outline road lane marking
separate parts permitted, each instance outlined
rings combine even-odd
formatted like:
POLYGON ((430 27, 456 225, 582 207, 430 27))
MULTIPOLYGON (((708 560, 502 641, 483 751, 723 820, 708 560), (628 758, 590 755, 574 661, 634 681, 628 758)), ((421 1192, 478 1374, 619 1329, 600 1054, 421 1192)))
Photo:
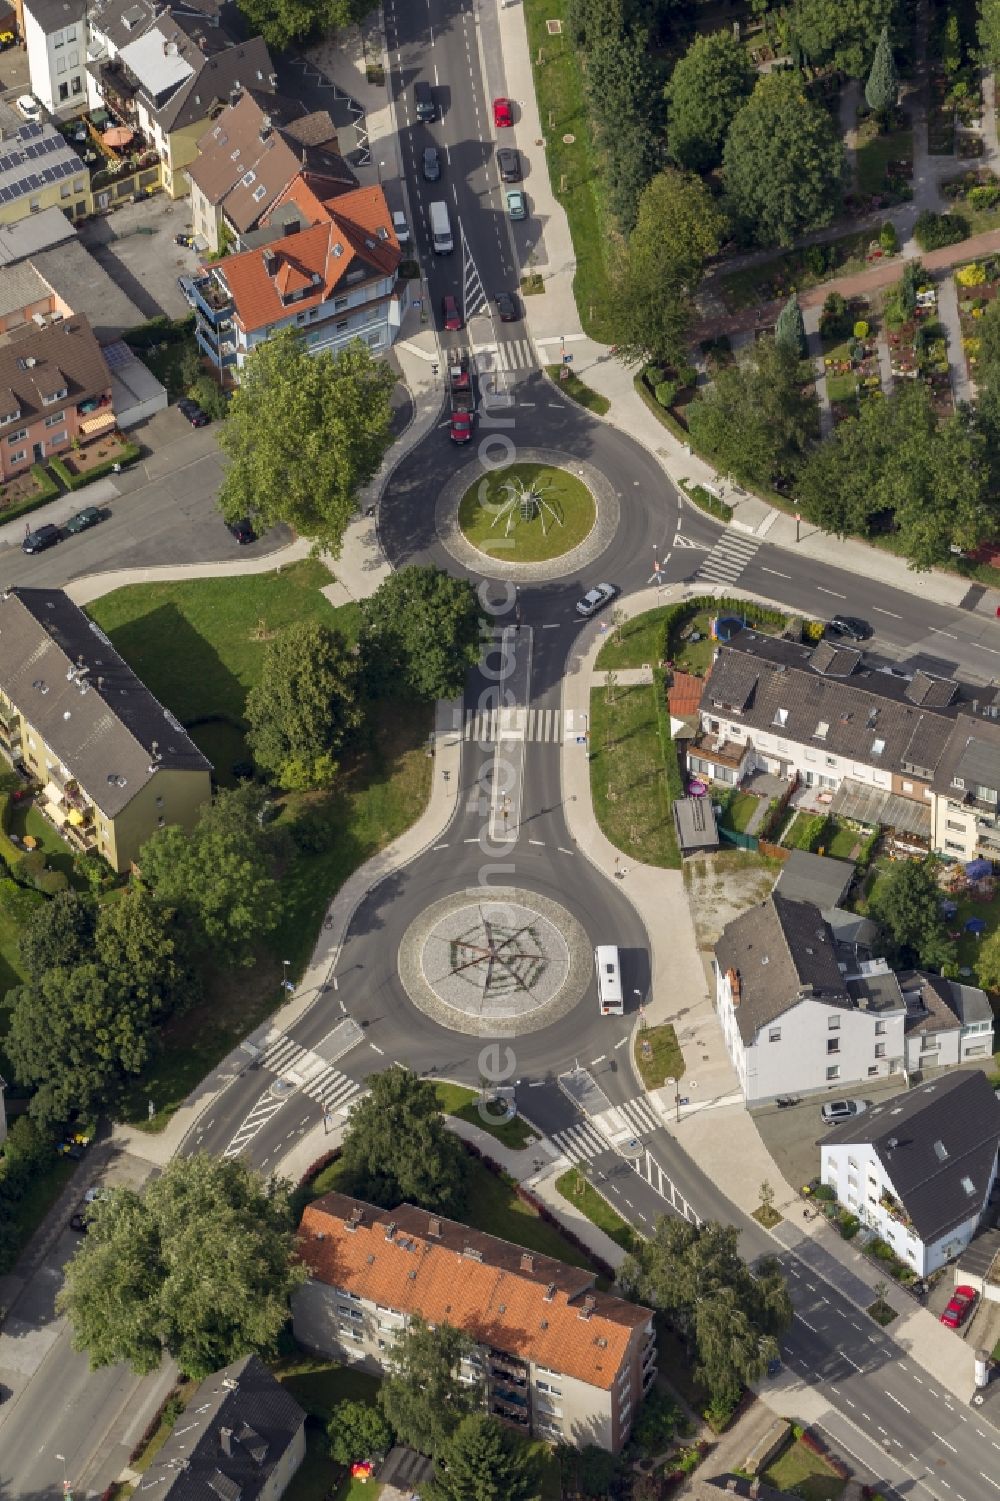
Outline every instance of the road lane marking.
POLYGON ((799 1315, 799 1320, 811 1332, 816 1333, 818 1332, 815 1326, 811 1325, 802 1315, 799 1315))
POLYGON ((771 569, 762 567, 761 571, 772 576, 787 580, 791 580, 791 576, 771 569))
POLYGON ((902 1410, 909 1415, 911 1411, 903 1403, 890 1392, 887 1389, 885 1395, 902 1410))
POLYGON ((864 1368, 855 1362, 852 1357, 846 1354, 846 1352, 842 1352, 844 1357, 853 1368, 860 1372, 863 1372, 864 1368))
POLYGON ((818 592, 822 592, 842 600, 846 600, 846 596, 835 591, 825 588, 822 586, 815 586, 818 592))
POLYGON ((884 608, 872 605, 871 608, 873 612, 885 615, 895 619, 901 619, 901 616, 884 608))
POLYGON ((620 1049, 623 1046, 630 1040, 627 1034, 614 1045, 616 1050, 620 1049))
POLYGON ((931 1435, 941 1443, 953 1453, 957 1454, 958 1452, 956 1448, 940 1435, 933 1431, 931 1435))
MULTIPOLYGON (((985 1479, 992 1485, 994 1489, 1000 1490, 1000 1485, 994 1480, 983 1472, 980 1472, 981 1476, 985 1479)), ((994 1447, 998 1447, 995 1444, 994 1447)))
POLYGON ((594 1067, 606 1061, 608 1055, 601 1055, 597 1058, 591 1060, 590 1067, 594 1067))
POLYGON ((928 630, 937 634, 941 634, 946 637, 953 640, 958 640, 959 638, 955 634, 945 630, 931 626, 928 626, 928 630))
POLYGON ((384 1050, 379 1046, 371 1042, 369 1045, 373 1051, 374 1051, 380 1056, 384 1056, 384 1050))

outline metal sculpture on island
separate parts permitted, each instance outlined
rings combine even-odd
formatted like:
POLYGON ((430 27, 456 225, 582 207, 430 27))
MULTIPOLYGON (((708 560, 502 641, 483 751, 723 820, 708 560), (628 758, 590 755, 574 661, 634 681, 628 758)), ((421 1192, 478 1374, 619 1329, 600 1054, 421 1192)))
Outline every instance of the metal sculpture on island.
POLYGON ((487 907, 479 906, 478 923, 464 934, 450 939, 450 974, 471 983, 484 994, 497 996, 519 991, 531 993, 544 973, 549 961, 544 942, 530 921, 515 927, 490 919, 487 907))
POLYGON ((503 487, 507 497, 498 508, 490 529, 494 529, 501 520, 505 522, 504 535, 509 536, 519 522, 529 523, 537 518, 540 522, 543 536, 548 536, 548 525, 564 525, 563 521, 553 505, 545 497, 545 487, 537 480, 527 483, 519 478, 506 481, 503 487))

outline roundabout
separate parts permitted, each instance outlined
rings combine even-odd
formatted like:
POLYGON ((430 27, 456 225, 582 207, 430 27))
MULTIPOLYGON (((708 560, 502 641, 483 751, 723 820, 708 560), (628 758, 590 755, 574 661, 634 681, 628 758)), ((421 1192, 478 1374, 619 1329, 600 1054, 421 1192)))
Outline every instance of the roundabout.
POLYGON ((565 468, 546 465, 517 463, 505 469, 482 474, 467 490, 458 507, 458 523, 465 540, 492 561, 542 563, 563 556, 585 541, 597 520, 597 506, 591 491, 582 479, 565 468))

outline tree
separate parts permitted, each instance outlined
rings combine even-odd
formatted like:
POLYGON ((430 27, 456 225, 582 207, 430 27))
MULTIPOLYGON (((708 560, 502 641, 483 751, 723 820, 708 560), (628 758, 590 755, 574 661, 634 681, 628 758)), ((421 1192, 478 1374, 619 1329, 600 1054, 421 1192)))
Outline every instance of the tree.
POLYGON ((774 1257, 760 1261, 754 1274, 737 1252, 738 1228, 711 1223, 697 1226, 662 1216, 656 1221, 653 1236, 622 1266, 622 1284, 635 1289, 641 1298, 666 1313, 688 1348, 696 1375, 716 1401, 736 1402, 743 1385, 760 1378, 778 1353, 777 1339, 791 1323, 792 1307, 784 1278, 774 1257))
POLYGON ((372 8, 371 0, 239 0, 238 8, 246 19, 250 33, 262 35, 269 48, 283 52, 291 45, 362 20, 372 8))
POLYGON ((666 90, 669 152, 680 166, 693 172, 705 172, 719 165, 726 136, 733 119, 752 93, 756 76, 744 43, 727 30, 707 34, 699 34, 675 66, 666 90))
POLYGON ((271 874, 267 835, 258 825, 254 810, 260 803, 260 791, 249 785, 233 791, 219 790, 213 803, 202 807, 198 821, 190 834, 175 824, 155 832, 140 851, 139 862, 143 878, 161 902, 175 909, 187 926, 194 941, 224 960, 250 964, 254 943, 276 925, 280 911, 279 888, 271 874))
POLYGON ((719 469, 746 483, 770 483, 791 471, 808 448, 817 430, 817 400, 800 384, 798 359, 771 339, 761 339, 755 344, 747 360, 718 370, 711 386, 699 393, 688 409, 688 425, 695 443, 710 452, 719 469))
POLYGON ((787 349, 798 359, 805 358, 807 351, 807 340, 802 313, 796 294, 792 293, 777 319, 774 336, 775 342, 779 347, 787 349))
POLYGON ((893 20, 894 0, 795 0, 790 22, 791 33, 803 56, 813 66, 822 66, 829 63, 856 78, 862 77, 875 51, 880 34, 893 20))
POLYGON ((630 363, 640 359, 669 364, 684 360, 696 288, 702 277, 705 261, 719 249, 726 223, 704 184, 697 178, 669 169, 656 175, 642 193, 636 224, 615 273, 612 296, 612 320, 619 348, 619 357, 630 363))
POLYGON ((865 89, 867 103, 874 113, 887 120, 896 106, 898 91, 898 80, 887 28, 883 28, 874 56, 865 89))
POLYGON ((724 148, 725 185, 735 213, 750 226, 759 243, 789 245, 806 231, 829 224, 839 200, 843 155, 843 146, 827 111, 805 97, 801 78, 793 73, 774 73, 760 78, 751 97, 734 118, 724 148))
POLYGON ((360 724, 362 715, 358 700, 358 657, 339 632, 314 619, 296 622, 279 633, 266 647, 260 679, 248 692, 245 713, 250 727, 248 741, 257 763, 288 788, 328 787, 336 774, 337 757, 345 741, 360 724))
POLYGON ((356 508, 358 492, 373 477, 390 442, 390 396, 395 379, 391 369, 357 341, 337 353, 309 354, 300 333, 287 329, 263 342, 249 355, 220 433, 220 443, 231 460, 220 491, 220 505, 227 522, 251 515, 262 528, 282 521, 338 557, 345 528, 356 508))
POLYGON ((29 978, 36 981, 49 969, 57 967, 70 968, 91 953, 96 920, 96 906, 90 898, 68 889, 31 911, 21 930, 18 942, 19 957, 29 978))
POLYGON ((476 595, 470 581, 454 578, 437 568, 411 565, 389 574, 374 594, 362 602, 361 650, 369 689, 381 696, 425 700, 456 697, 463 691, 467 672, 478 661, 482 644, 482 618, 476 595))
POLYGON ((473 1412, 461 1420, 436 1457, 433 1480, 424 1490, 425 1501, 536 1501, 539 1496, 537 1466, 530 1452, 503 1429, 496 1418, 484 1412, 473 1412))
POLYGON ((389 1209, 406 1200, 427 1209, 451 1213, 461 1208, 464 1198, 465 1154, 460 1139, 446 1128, 433 1085, 405 1068, 395 1066, 368 1078, 370 1092, 353 1111, 342 1145, 342 1160, 354 1192, 360 1197, 389 1209))
POLYGON ((148 890, 136 882, 127 887, 117 902, 99 908, 94 937, 94 951, 109 982, 121 993, 129 996, 148 1010, 151 1017, 158 1018, 173 1012, 181 1003, 188 1004, 197 996, 197 978, 177 953, 177 941, 173 931, 173 914, 156 903, 148 890))
POLYGON ((981 988, 1000 995, 1000 927, 980 942, 977 953, 976 964, 977 977, 981 988))
POLYGON ((57 1308, 71 1320, 74 1348, 87 1352, 92 1369, 126 1360, 141 1375, 158 1368, 164 1350, 175 1359, 184 1375, 198 1380, 247 1353, 271 1351, 288 1318, 290 1294, 307 1274, 295 1254, 293 1219, 287 1187, 276 1179, 265 1180, 237 1158, 219 1159, 203 1154, 174 1158, 141 1195, 128 1188, 113 1189, 93 1204, 86 1237, 68 1266, 57 1308))
POLYGON ((467 1335, 445 1322, 432 1327, 415 1316, 394 1344, 390 1372, 377 1395, 380 1407, 401 1442, 437 1459, 462 1420, 480 1406, 483 1393, 482 1383, 475 1381, 464 1382, 459 1373, 462 1358, 472 1355, 475 1346, 467 1335))
POLYGON ((621 31, 606 23, 592 38, 587 60, 586 91, 597 138, 607 160, 606 182, 609 201, 623 233, 630 233, 635 222, 642 191, 663 162, 662 125, 663 105, 655 64, 651 56, 648 34, 642 26, 626 21, 621 31))
POLYGON ((343 1400, 334 1408, 327 1428, 331 1458, 345 1466, 387 1454, 394 1441, 393 1429, 378 1406, 360 1400, 343 1400))
POLYGON ((929 858, 924 860, 909 860, 894 863, 888 872, 876 882, 869 903, 869 914, 887 930, 900 961, 906 965, 923 964, 937 966, 948 958, 947 938, 934 862, 929 858))
POLYGON ((1000 61, 1000 0, 980 0, 977 32, 979 44, 984 62, 989 66, 996 66, 1000 61))

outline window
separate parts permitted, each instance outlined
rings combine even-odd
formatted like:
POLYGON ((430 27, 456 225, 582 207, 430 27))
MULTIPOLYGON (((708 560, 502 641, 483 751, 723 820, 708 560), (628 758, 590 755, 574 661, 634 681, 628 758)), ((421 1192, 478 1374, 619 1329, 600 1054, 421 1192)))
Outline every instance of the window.
POLYGON ((870 1078, 878 1076, 879 1071, 876 1065, 868 1066, 867 1075, 870 1078))
POLYGON ((952 840, 945 840, 945 848, 950 851, 960 853, 964 852, 964 846, 959 842, 952 840))
POLYGON ((84 178, 79 178, 73 181, 73 193, 79 193, 84 191, 84 178))
POLYGON ((875 1055, 876 1059, 884 1058, 886 1055, 886 1044, 882 1043, 875 1045, 875 1055))
POLYGON ((31 213, 38 213, 40 210, 40 199, 37 197, 32 197, 29 201, 29 208, 31 213))
POLYGON ((68 200, 71 195, 71 191, 68 185, 63 184, 60 189, 60 196, 61 200, 68 200))
POLYGON ((826 766, 831 767, 836 767, 836 757, 828 755, 825 758, 825 762, 826 766))
POLYGON ((886 1025, 884 1021, 876 1021, 875 1026, 875 1036, 885 1035, 886 1031, 886 1025))
POLYGON ((76 30, 75 23, 66 27, 64 35, 67 42, 72 42, 76 40, 76 30))
POLYGON ((67 433, 64 428, 63 430, 53 435, 47 440, 49 448, 54 448, 61 444, 66 442, 67 438, 67 433))
POLYGON ((26 460, 27 454, 25 450, 24 450, 9 454, 9 462, 12 464, 18 464, 26 460))
POLYGON ((902 783, 902 791, 905 793, 913 793, 913 783, 905 780, 902 783))
POLYGON ((263 185, 259 185, 254 190, 252 197, 254 202, 259 202, 266 196, 266 187, 263 185))
POLYGON ((69 96, 69 91, 68 84, 64 82, 61 82, 58 87, 59 99, 61 103, 67 100, 69 96))
POLYGON ((966 828, 965 822, 950 819, 946 821, 946 826, 948 830, 960 833, 964 833, 966 828))
POLYGON ((70 51, 69 58, 69 65, 71 69, 79 68, 79 54, 78 50, 70 51))
POLYGON ((828 1018, 828 1031, 835 1031, 840 1029, 841 1019, 839 1016, 832 1016, 828 1018))
POLYGON ((67 64, 65 56, 60 56, 56 61, 56 69, 57 75, 63 75, 67 70, 67 64))
POLYGON ((65 36, 63 31, 59 31, 54 34, 53 39, 53 47, 57 50, 64 46, 65 36))
POLYGON ((829 1081, 836 1080, 840 1075, 840 1064, 827 1066, 826 1073, 826 1079, 829 1081))
POLYGON ((68 388, 64 387, 59 390, 43 397, 43 405, 51 405, 58 401, 65 399, 68 394, 68 388))
POLYGON ((157 828, 165 828, 165 820, 164 816, 160 815, 157 818, 157 828))
POLYGON ((72 79, 72 93, 79 96, 83 91, 83 85, 81 77, 78 75, 72 79))
POLYGON ((828 1055, 835 1055, 839 1053, 840 1045, 840 1038, 828 1038, 826 1049, 828 1055))
POLYGON ((46 417, 45 422, 45 427, 50 427, 55 426, 64 421, 66 412, 62 411, 46 417))
POLYGON ((27 429, 21 429, 8 435, 6 441, 10 444, 26 439, 27 435, 27 429))
POLYGON ((769 1028, 768 1040, 773 1043, 781 1040, 781 1027, 775 1027, 770 1029, 769 1028))

